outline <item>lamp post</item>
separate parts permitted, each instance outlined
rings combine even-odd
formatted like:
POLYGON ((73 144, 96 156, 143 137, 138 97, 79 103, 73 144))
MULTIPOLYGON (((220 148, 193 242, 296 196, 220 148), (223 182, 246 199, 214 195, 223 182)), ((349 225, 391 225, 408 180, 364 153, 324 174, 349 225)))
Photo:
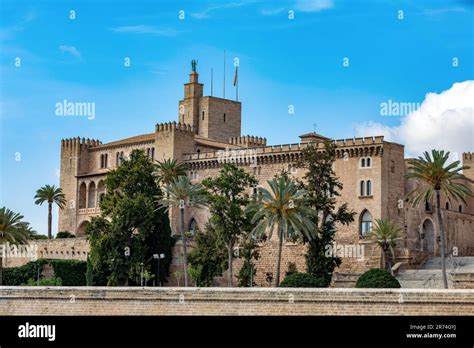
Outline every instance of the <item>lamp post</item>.
POLYGON ((144 278, 143 277, 144 267, 144 263, 142 262, 140 263, 141 269, 141 287, 143 287, 143 282, 144 278))
POLYGON ((156 281, 157 286, 161 286, 160 279, 159 281, 160 264, 160 259, 161 259, 165 258, 165 254, 153 254, 153 258, 156 259, 157 259, 157 283, 156 281))

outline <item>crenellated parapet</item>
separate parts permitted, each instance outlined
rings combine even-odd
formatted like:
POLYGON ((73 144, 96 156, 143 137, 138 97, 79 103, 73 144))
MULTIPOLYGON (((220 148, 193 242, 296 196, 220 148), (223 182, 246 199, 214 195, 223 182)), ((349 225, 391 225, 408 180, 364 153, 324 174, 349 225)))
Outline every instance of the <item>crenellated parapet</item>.
POLYGON ((178 122, 172 121, 174 122, 160 123, 156 124, 155 128, 155 132, 167 132, 176 131, 176 130, 184 132, 193 133, 193 128, 191 125, 179 122, 178 122))
POLYGON ((245 136, 235 137, 229 138, 229 144, 236 145, 244 147, 259 147, 266 146, 266 143, 267 139, 262 137, 252 136, 249 135, 245 136))
POLYGON ((463 156, 463 161, 469 161, 473 160, 474 153, 470 152, 465 152, 461 155, 463 156))
POLYGON ((102 144, 102 142, 96 139, 93 139, 76 137, 74 138, 61 139, 61 149, 64 151, 72 152, 79 151, 86 149, 90 149, 98 146, 102 144))
MULTIPOLYGON (((262 164, 283 163, 292 163, 298 161, 301 155, 302 150, 309 146, 313 146, 321 151, 325 151, 325 146, 322 141, 317 143, 307 143, 287 144, 256 147, 243 150, 252 152, 250 153, 241 153, 241 150, 237 150, 217 151, 201 153, 196 153, 184 155, 184 160, 189 164, 192 169, 214 168, 218 167, 223 163, 222 158, 230 159, 232 163, 246 165, 251 162, 258 165, 262 164), (251 161, 246 159, 251 158, 251 161)), ((336 154, 337 158, 372 156, 383 156, 383 136, 374 137, 356 138, 337 140, 332 141, 337 145, 336 154)))
POLYGON ((374 137, 364 137, 344 139, 334 141, 337 147, 336 152, 336 157, 339 158, 355 157, 374 156, 380 156, 383 154, 383 150, 384 136, 376 136, 374 137))

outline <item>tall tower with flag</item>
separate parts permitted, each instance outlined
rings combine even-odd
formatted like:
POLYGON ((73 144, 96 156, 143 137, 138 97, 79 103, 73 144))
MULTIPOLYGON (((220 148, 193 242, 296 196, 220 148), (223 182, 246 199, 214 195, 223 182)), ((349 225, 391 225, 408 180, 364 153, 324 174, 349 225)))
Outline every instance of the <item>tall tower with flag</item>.
MULTIPOLYGON (((223 142, 228 143, 230 138, 240 137, 241 133, 241 103, 233 100, 203 95, 204 85, 199 82, 199 75, 196 68, 197 61, 192 60, 192 70, 189 76, 189 82, 184 84, 184 98, 179 101, 179 114, 178 116, 179 122, 192 125, 194 133, 199 136, 223 142)), ((236 74, 234 80, 234 84, 238 83, 236 74)))

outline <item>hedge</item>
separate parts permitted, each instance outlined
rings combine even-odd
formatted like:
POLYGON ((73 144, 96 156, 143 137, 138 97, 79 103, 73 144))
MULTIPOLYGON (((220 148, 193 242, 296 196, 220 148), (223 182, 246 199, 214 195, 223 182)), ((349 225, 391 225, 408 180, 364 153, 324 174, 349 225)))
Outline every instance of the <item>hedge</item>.
POLYGON ((83 261, 71 260, 49 260, 41 259, 39 260, 30 262, 20 267, 8 268, 3 268, 3 285, 9 285, 18 286, 27 284, 30 279, 37 279, 38 266, 40 269, 41 274, 44 265, 51 265, 54 270, 54 276, 61 279, 63 286, 82 286, 86 285, 86 279, 87 263, 83 261))
POLYGON ((390 273, 382 269, 371 269, 360 276, 356 283, 356 288, 400 288, 401 286, 397 279, 393 277, 390 273))
POLYGON ((324 280, 317 277, 313 275, 305 273, 293 273, 287 276, 286 276, 284 280, 280 283, 280 287, 308 288, 319 288, 326 287, 324 280))

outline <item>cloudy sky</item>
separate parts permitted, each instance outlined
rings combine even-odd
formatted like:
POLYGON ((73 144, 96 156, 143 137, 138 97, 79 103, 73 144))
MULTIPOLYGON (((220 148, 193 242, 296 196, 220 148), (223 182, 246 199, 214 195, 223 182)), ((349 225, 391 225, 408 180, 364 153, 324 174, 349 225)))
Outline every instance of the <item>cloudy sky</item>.
POLYGON ((99 139, 104 142, 153 131, 155 123, 176 119, 191 60, 197 59, 201 82, 205 83, 205 93, 210 94, 211 68, 214 73, 214 96, 223 97, 223 53, 226 49, 226 98, 236 98, 232 84, 235 58, 239 61, 239 98, 243 103, 243 133, 266 136, 270 144, 299 142, 298 135, 314 130, 335 139, 384 134, 388 139, 405 144, 407 157, 435 147, 450 150, 460 155, 463 151, 473 151, 474 51, 473 0, 416 1, 318 0, 242 1, 153 1, 149 0, 53 1, 3 0, 0 4, 0 205, 22 213, 41 234, 46 232, 46 207, 36 207, 33 202, 34 191, 44 184, 59 184, 59 145, 62 138, 78 136, 99 139), (56 116, 55 104, 64 100, 95 103, 96 118, 56 116), (388 113, 381 111, 384 105, 391 105, 388 113), (290 104, 294 109, 294 114, 288 113, 290 104), (130 65, 123 64, 128 57, 130 65))

